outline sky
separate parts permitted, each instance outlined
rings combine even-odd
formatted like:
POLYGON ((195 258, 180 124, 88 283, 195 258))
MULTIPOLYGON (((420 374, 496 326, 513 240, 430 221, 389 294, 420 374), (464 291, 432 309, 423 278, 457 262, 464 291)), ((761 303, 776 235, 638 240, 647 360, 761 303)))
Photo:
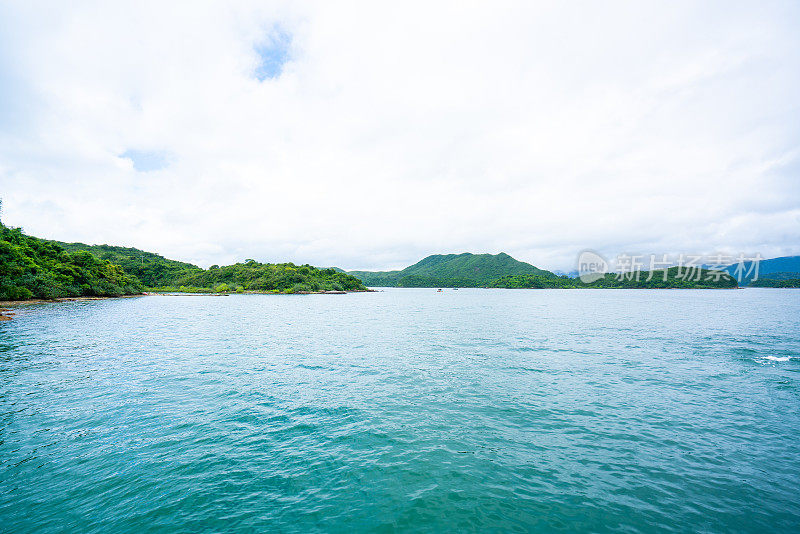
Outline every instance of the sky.
POLYGON ((0 193, 3 223, 49 239, 132 246, 204 266, 252 259, 358 269, 403 268, 433 253, 505 253, 543 268, 571 271, 581 250, 592 249, 610 256, 621 253, 759 253, 767 258, 800 253, 800 2, 286 2, 24 2, 0 1, 0 193))

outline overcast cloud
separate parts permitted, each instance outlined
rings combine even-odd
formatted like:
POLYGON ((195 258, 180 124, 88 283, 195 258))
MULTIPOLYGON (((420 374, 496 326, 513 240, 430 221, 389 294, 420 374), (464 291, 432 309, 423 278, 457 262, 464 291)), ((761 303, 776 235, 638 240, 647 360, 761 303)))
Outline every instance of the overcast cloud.
POLYGON ((134 246, 205 266, 252 258, 358 269, 402 268, 433 252, 505 252, 543 268, 570 270, 580 249, 591 248, 608 253, 759 252, 768 258, 800 252, 800 3, 660 2, 435 3, 342 3, 152 2, 40 3, 0 3, 0 186, 5 222, 47 239, 134 246))

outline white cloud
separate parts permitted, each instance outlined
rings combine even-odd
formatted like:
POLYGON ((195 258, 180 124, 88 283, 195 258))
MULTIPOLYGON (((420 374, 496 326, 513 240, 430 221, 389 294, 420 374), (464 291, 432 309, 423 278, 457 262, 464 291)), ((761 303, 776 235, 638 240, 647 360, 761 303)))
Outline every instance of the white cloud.
POLYGON ((795 94, 800 80, 800 8, 794 4, 666 3, 506 4, 469 8, 461 4, 271 4, 134 3, 69 5, 21 3, 0 8, 0 192, 4 200, 5 220, 35 235, 66 240, 131 245, 206 265, 252 258, 358 268, 402 267, 434 252, 505 252, 543 267, 570 269, 578 250, 665 252, 760 251, 765 257, 800 252, 800 108, 795 94), (288 60, 278 78, 257 80, 265 43, 287 41, 275 31, 290 35, 288 60), (169 154, 167 167, 139 173, 126 154, 169 154))

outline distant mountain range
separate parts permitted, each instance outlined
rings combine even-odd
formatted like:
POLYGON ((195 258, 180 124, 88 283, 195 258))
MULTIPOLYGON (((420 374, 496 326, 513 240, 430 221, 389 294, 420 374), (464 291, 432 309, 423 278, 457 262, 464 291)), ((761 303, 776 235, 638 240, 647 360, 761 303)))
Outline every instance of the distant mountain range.
MULTIPOLYGON (((795 280, 800 279, 800 256, 789 256, 770 259, 766 259, 759 262, 757 275, 759 280, 795 280)), ((744 262, 741 266, 738 264, 734 264, 727 267, 724 270, 733 276, 738 278, 738 272, 742 274, 742 285, 750 285, 756 274, 752 262, 744 262)))
POLYGON ((638 278, 630 277, 618 278, 615 273, 610 273, 588 285, 574 277, 554 273, 517 260, 506 254, 463 254, 432 255, 411 266, 399 271, 348 271, 350 275, 360 278, 366 286, 381 287, 478 287, 511 288, 700 288, 737 288, 737 283, 730 274, 703 270, 697 276, 683 277, 676 266, 666 271, 654 271, 652 275, 643 271, 638 278))

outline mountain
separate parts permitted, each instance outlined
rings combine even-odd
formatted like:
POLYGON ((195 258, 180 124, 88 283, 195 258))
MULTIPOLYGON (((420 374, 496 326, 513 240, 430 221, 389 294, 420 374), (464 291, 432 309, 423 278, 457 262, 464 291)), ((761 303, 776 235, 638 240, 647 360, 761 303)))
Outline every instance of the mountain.
POLYGON ((140 249, 106 245, 89 245, 82 243, 75 243, 53 242, 70 252, 79 251, 87 251, 102 259, 122 267, 126 272, 135 276, 147 287, 151 288, 170 285, 177 279, 195 273, 202 272, 201 268, 195 265, 165 258, 158 254, 144 251, 140 249))
POLYGON ((19 228, 9 228, 0 223, 0 300, 23 300, 31 298, 48 299, 66 297, 93 296, 115 296, 140 293, 143 288, 139 280, 125 272, 122 268, 85 251, 70 252, 54 242, 26 235, 19 228))
MULTIPOLYGON (((782 280, 800 279, 800 256, 788 256, 761 260, 758 265, 758 279, 782 280)), ((738 263, 727 266, 724 270, 730 274, 736 279, 740 273, 742 276, 742 285, 748 285, 755 275, 755 270, 752 262, 745 262, 740 265, 738 263)))
POLYGON ((504 253, 496 254, 479 254, 464 253, 460 254, 432 255, 400 271, 351 271, 347 273, 359 278, 368 286, 397 287, 485 287, 500 277, 515 275, 535 275, 547 278, 556 278, 554 274, 524 262, 519 261, 504 253))

